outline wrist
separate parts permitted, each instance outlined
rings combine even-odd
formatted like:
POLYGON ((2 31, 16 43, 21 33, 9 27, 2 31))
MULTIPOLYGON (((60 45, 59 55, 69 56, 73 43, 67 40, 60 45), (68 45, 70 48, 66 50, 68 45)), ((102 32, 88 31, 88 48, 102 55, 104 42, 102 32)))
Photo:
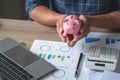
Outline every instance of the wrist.
POLYGON ((93 20, 94 20, 93 16, 86 16, 88 15, 85 16, 88 21, 90 26, 93 26, 93 20))

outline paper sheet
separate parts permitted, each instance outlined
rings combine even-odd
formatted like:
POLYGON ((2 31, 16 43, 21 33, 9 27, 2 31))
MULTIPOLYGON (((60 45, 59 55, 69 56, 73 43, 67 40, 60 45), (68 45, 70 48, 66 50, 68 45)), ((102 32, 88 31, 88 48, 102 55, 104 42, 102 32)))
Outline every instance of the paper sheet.
POLYGON ((108 71, 104 71, 103 75, 101 80, 120 80, 120 74, 118 73, 108 71))
POLYGON ((106 33, 96 32, 92 32, 90 33, 89 33, 87 37, 80 40, 80 42, 84 44, 84 46, 83 51, 86 52, 87 52, 90 46, 93 45, 102 46, 114 48, 120 48, 120 34, 118 33, 106 33))
POLYGON ((42 80, 76 80, 75 76, 74 78, 76 69, 78 63, 79 55, 80 57, 81 50, 83 46, 82 44, 78 44, 77 46, 77 44, 72 48, 67 46, 67 44, 62 42, 51 41, 39 40, 35 40, 33 43, 33 44, 30 50, 41 58, 45 59, 46 60, 56 66, 58 70, 45 78, 42 80))

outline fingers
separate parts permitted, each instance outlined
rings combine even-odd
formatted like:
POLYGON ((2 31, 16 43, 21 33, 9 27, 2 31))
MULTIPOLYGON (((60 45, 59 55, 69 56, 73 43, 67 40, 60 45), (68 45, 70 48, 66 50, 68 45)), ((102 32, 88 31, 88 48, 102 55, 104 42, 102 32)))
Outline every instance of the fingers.
POLYGON ((80 34, 76 36, 74 36, 73 40, 70 41, 68 45, 72 47, 73 46, 74 46, 76 42, 84 37, 86 37, 90 31, 91 28, 90 27, 89 22, 85 16, 83 15, 82 15, 79 17, 81 21, 81 25, 80 34))
POLYGON ((73 41, 75 40, 71 41, 68 45, 69 47, 73 47, 76 43, 78 41, 73 41))
POLYGON ((65 41, 65 39, 62 34, 63 34, 63 30, 62 25, 61 26, 58 22, 57 25, 57 26, 56 30, 60 38, 64 43, 65 41))
POLYGON ((63 26, 63 19, 68 15, 64 14, 66 15, 62 15, 58 21, 57 20, 56 26, 56 30, 61 40, 64 42, 66 41, 65 37, 63 37, 63 29, 62 24, 63 26))
POLYGON ((87 36, 90 31, 90 28, 88 28, 84 30, 82 34, 81 32, 81 34, 78 38, 80 39, 87 36))
POLYGON ((66 37, 66 42, 68 45, 69 47, 70 45, 70 41, 69 37, 66 37))
MULTIPOLYGON (((88 28, 86 31, 82 31, 84 32, 79 35, 80 36, 76 36, 73 38, 74 39, 70 41, 70 40, 67 42, 68 46, 73 47, 76 43, 76 42, 84 37, 86 37, 90 31, 88 28)), ((68 40, 68 39, 67 38, 67 40, 68 40)))

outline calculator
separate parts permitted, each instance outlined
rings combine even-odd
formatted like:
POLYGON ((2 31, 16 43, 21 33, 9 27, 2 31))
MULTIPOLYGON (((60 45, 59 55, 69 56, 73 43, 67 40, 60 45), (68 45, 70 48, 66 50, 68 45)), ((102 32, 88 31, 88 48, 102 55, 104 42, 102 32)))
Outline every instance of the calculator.
POLYGON ((111 48, 98 46, 92 46, 89 48, 85 61, 86 59, 85 63, 86 67, 90 69, 99 70, 105 70, 114 71, 116 69, 118 57, 120 53, 120 50, 115 48, 111 48))

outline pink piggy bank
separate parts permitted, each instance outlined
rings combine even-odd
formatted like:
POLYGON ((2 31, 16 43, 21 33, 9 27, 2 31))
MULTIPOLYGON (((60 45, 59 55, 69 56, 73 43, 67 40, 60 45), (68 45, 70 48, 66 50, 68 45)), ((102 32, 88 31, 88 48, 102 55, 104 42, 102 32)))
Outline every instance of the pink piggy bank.
POLYGON ((68 15, 68 16, 64 18, 63 23, 63 31, 64 29, 63 35, 64 37, 68 35, 69 34, 75 36, 77 36, 80 31, 81 23, 81 21, 77 16, 73 15, 68 15))

